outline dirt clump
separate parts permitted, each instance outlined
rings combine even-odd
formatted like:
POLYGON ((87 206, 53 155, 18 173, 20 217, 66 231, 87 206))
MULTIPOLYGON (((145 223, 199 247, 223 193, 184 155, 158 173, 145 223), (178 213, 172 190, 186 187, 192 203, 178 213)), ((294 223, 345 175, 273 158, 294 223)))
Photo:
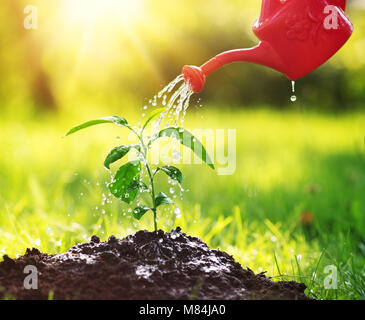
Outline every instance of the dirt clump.
POLYGON ((111 236, 107 242, 101 242, 97 236, 93 236, 90 243, 77 244, 65 253, 48 255, 36 249, 27 249, 25 255, 13 260, 5 255, 0 263, 0 297, 12 297, 18 299, 48 299, 51 291, 53 299, 92 299, 153 300, 210 299, 214 300, 267 299, 303 300, 308 298, 304 295, 305 285, 294 282, 273 282, 262 273, 256 274, 250 269, 244 269, 228 254, 219 250, 212 250, 198 238, 188 236, 178 228, 169 233, 140 231, 121 240, 111 236), (37 267, 38 283, 38 290, 25 290, 24 285, 25 274, 24 268, 30 265, 37 267))

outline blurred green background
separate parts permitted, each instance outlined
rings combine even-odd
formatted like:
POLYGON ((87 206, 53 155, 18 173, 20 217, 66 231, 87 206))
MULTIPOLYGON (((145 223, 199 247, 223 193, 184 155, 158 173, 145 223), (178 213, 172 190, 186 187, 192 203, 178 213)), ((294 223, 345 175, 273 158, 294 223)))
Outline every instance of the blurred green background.
MULTIPOLYGON (((138 0, 130 1, 64 0, 36 1, 7 0, 0 3, 0 129, 0 253, 13 256, 24 253, 27 247, 35 246, 46 252, 63 252, 78 241, 86 241, 94 232, 105 239, 112 234, 123 236, 141 228, 152 228, 148 218, 137 225, 119 202, 102 203, 109 176, 101 166, 109 149, 127 138, 126 131, 109 127, 97 128, 66 139, 60 139, 69 128, 83 121, 113 114, 122 115, 132 123, 141 120, 142 106, 158 91, 179 74, 184 64, 199 65, 223 50, 254 46, 257 42, 251 30, 260 10, 261 0, 203 0, 138 0), (38 8, 38 30, 24 29, 24 7, 30 3, 38 8)), ((364 147, 365 125, 365 2, 348 0, 348 15, 354 24, 355 32, 344 48, 327 63, 306 77, 297 81, 297 103, 290 103, 291 82, 275 71, 257 65, 237 64, 225 67, 210 76, 203 92, 195 96, 187 115, 186 128, 237 129, 237 170, 233 176, 218 176, 206 166, 183 166, 184 188, 189 189, 180 205, 184 216, 178 220, 167 213, 161 217, 161 225, 166 231, 179 224, 187 233, 199 236, 210 245, 228 251, 240 262, 258 272, 266 270, 275 280, 288 279, 306 282, 310 297, 325 299, 365 299, 365 162, 364 147), (328 290, 324 287, 325 269, 329 265, 337 266, 338 273, 338 289, 328 290)), ((161 189, 167 184, 161 178, 161 189)))

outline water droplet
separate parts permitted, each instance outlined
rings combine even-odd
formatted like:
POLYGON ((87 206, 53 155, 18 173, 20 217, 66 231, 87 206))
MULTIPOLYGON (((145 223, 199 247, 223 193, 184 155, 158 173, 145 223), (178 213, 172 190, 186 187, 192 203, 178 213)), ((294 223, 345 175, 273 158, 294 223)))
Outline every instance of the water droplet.
POLYGON ((177 150, 173 150, 172 155, 172 159, 175 161, 179 161, 182 157, 181 153, 178 151, 177 150))
POLYGON ((297 100, 297 96, 295 94, 296 88, 295 90, 295 85, 296 85, 295 81, 293 81, 291 82, 292 88, 292 92, 293 94, 290 99, 292 103, 293 102, 296 102, 297 100))
POLYGON ((181 218, 181 211, 179 207, 177 206, 175 206, 174 211, 174 213, 177 219, 181 218))

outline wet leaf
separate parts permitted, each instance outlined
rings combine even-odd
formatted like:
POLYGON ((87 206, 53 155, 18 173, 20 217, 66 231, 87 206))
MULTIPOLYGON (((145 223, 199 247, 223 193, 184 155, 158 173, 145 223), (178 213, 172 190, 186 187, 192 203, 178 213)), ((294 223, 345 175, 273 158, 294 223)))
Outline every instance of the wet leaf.
POLYGON ((164 137, 176 138, 181 144, 189 148, 211 168, 215 169, 212 161, 210 157, 207 153, 206 150, 199 140, 193 136, 190 132, 182 128, 177 128, 169 127, 171 128, 164 129, 160 131, 157 138, 164 137))
POLYGON ((113 148, 107 156, 104 162, 104 167, 108 169, 110 169, 110 164, 111 164, 119 160, 129 153, 128 152, 132 149, 133 146, 127 145, 122 145, 114 148, 113 148))
POLYGON ((151 208, 144 206, 138 206, 140 207, 136 207, 133 211, 133 217, 138 220, 140 220, 150 209, 151 211, 151 208))
POLYGON ((129 204, 134 200, 137 194, 139 189, 138 184, 136 186, 135 182, 140 180, 140 175, 141 163, 138 161, 132 161, 134 162, 129 162, 119 168, 113 180, 109 185, 109 189, 112 194, 117 198, 119 198, 123 201, 129 204))
MULTIPOLYGON (((138 179, 136 179, 128 186, 127 191, 127 192, 132 191, 136 189, 139 191, 142 191, 149 190, 146 184, 138 179)), ((140 178, 139 174, 138 177, 139 178, 140 178)))
POLYGON ((128 123, 126 119, 122 117, 116 116, 110 116, 112 117, 107 117, 99 119, 89 121, 73 128, 64 135, 68 136, 76 132, 89 127, 92 126, 101 124, 110 123, 115 124, 121 127, 129 126, 128 125, 128 123))
POLYGON ((174 204, 174 201, 170 199, 167 195, 162 192, 161 192, 156 196, 155 200, 155 204, 156 206, 157 207, 161 205, 165 205, 174 204))
POLYGON ((164 172, 171 178, 177 181, 181 184, 183 179, 181 171, 177 168, 173 166, 163 166, 165 167, 161 167, 157 169, 160 170, 164 172))

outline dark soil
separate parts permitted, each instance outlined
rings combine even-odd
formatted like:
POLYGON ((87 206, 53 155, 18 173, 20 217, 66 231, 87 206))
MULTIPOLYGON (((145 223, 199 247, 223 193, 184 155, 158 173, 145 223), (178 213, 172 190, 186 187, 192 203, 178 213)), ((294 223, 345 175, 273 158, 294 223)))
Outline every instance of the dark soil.
POLYGON ((227 253, 217 250, 212 250, 198 238, 187 236, 178 228, 170 233, 140 231, 119 241, 113 236, 106 242, 101 242, 97 236, 93 236, 90 243, 78 244, 65 253, 48 255, 36 249, 27 249, 26 254, 14 260, 5 255, 0 263, 0 296, 12 297, 18 299, 48 299, 51 290, 55 299, 150 299, 154 300, 195 299, 220 299, 224 300, 255 299, 307 299, 304 293, 305 285, 294 282, 273 282, 262 273, 256 275, 249 269, 244 269, 227 253), (38 271, 38 290, 25 290, 23 284, 25 276, 24 269, 27 265, 36 266, 38 271))

